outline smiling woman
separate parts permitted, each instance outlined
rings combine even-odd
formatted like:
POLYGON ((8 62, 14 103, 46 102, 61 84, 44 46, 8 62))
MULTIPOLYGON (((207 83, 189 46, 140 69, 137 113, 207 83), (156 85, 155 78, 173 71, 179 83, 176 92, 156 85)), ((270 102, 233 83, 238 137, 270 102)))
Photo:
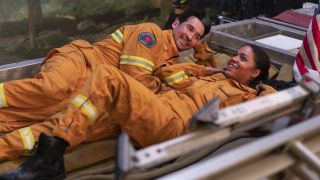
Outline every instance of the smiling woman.
POLYGON ((262 49, 257 46, 249 44, 247 44, 238 49, 238 50, 235 55, 229 61, 226 68, 225 69, 225 74, 229 77, 235 80, 244 85, 250 86, 253 87, 259 83, 259 81, 267 80, 268 76, 268 71, 270 67, 270 60, 268 56, 262 49))

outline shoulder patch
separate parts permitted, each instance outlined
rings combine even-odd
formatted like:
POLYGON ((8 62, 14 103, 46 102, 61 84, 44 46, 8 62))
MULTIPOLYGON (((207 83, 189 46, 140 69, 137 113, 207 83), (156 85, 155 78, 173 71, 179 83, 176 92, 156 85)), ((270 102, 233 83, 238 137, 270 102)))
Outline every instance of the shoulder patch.
POLYGON ((149 48, 153 47, 156 43, 156 39, 155 39, 154 35, 148 32, 144 32, 140 33, 138 38, 139 42, 140 42, 145 45, 145 46, 149 48))

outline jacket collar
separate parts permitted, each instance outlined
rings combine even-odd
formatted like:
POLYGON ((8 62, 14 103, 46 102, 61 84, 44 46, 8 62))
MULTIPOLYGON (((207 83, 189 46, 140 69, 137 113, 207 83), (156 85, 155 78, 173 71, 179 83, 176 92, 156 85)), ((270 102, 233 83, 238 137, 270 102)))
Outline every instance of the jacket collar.
POLYGON ((164 30, 162 31, 164 43, 164 49, 167 53, 169 57, 177 57, 179 56, 179 52, 173 37, 173 33, 172 30, 164 30))

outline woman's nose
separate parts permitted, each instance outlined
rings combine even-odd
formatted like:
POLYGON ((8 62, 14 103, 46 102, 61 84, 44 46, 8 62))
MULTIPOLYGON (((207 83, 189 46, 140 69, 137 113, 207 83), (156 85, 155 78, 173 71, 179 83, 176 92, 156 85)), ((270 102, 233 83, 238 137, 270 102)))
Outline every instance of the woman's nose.
POLYGON ((234 61, 239 61, 240 57, 237 55, 232 58, 234 61))
POLYGON ((234 56, 230 59, 231 63, 232 61, 237 63, 239 59, 237 55, 235 56, 234 56))

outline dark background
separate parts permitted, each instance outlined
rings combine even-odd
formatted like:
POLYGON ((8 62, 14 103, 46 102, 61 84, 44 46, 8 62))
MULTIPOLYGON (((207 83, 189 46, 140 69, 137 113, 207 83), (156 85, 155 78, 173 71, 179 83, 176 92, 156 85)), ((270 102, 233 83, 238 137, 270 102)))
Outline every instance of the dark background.
MULTIPOLYGON (((50 49, 61 46, 75 39, 84 39, 90 42, 99 41, 119 27, 126 24, 134 24, 148 21, 156 23, 162 27, 168 15, 172 9, 172 5, 170 0, 0 0, 0 64, 5 64, 30 59, 44 57, 50 49)), ((270 17, 274 16, 285 10, 301 8, 304 1, 296 0, 194 0, 187 1, 194 7, 205 10, 214 22, 218 15, 222 14, 237 20, 245 19, 260 15, 264 15, 270 17)), ((317 3, 319 1, 307 1, 317 3)))

